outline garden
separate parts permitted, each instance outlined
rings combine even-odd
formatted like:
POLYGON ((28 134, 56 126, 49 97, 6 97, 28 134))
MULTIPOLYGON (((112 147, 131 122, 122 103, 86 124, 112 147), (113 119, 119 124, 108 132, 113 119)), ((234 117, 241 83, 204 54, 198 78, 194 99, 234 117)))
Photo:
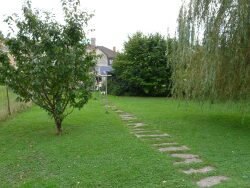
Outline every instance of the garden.
POLYGON ((96 62, 100 57, 90 45, 86 35, 88 23, 94 15, 81 10, 79 0, 61 0, 64 14, 64 23, 59 23, 51 13, 33 9, 31 1, 27 0, 22 9, 22 16, 12 15, 5 20, 11 29, 14 24, 17 30, 6 37, 0 33, 0 187, 174 187, 250 187, 250 153, 249 149, 250 127, 250 13, 250 4, 248 0, 226 1, 207 0, 184 2, 179 12, 178 25, 175 37, 164 36, 159 33, 146 34, 137 32, 129 36, 122 51, 117 53, 111 71, 104 75, 103 91, 96 90, 95 84, 99 85, 95 69, 96 62))

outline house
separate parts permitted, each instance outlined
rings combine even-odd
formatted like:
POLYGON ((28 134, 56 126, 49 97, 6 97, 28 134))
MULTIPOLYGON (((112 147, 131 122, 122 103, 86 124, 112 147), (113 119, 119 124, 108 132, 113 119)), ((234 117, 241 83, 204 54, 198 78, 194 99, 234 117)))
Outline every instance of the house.
POLYGON ((7 47, 3 44, 4 43, 0 41, 0 51, 4 52, 2 53, 7 53, 8 57, 10 61, 10 64, 14 66, 15 68, 16 66, 16 64, 14 60, 14 57, 8 53, 9 51, 7 47))
POLYGON ((108 72, 112 70, 112 64, 114 59, 116 55, 116 50, 114 46, 113 50, 112 50, 103 46, 96 46, 96 40, 95 38, 91 38, 91 49, 94 49, 96 54, 97 55, 99 56, 95 69, 97 73, 98 74, 103 76, 107 75, 108 72))
POLYGON ((103 46, 96 46, 96 40, 95 38, 91 38, 91 46, 90 48, 95 51, 96 55, 97 55, 100 57, 97 59, 97 63, 95 69, 97 75, 96 80, 97 78, 97 83, 98 87, 102 87, 101 86, 106 79, 107 76, 110 71, 112 71, 112 67, 113 61, 116 55, 116 49, 114 46, 112 50, 103 46))

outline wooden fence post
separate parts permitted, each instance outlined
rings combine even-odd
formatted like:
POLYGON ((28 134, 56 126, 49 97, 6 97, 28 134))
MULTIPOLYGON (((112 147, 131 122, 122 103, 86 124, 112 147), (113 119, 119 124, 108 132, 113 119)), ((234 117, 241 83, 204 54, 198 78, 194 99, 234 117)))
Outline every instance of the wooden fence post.
POLYGON ((10 101, 9 97, 9 93, 8 86, 6 86, 7 102, 8 114, 11 115, 10 101))

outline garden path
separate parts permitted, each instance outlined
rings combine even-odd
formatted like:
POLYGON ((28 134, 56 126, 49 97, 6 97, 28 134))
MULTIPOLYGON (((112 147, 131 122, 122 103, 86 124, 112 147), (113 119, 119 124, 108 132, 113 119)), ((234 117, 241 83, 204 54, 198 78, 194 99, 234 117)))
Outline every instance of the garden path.
MULTIPOLYGON (((132 129, 131 132, 133 134, 138 138, 144 140, 149 140, 153 141, 152 146, 162 153, 166 153, 170 156, 178 160, 173 163, 175 165, 179 165, 181 166, 186 165, 187 167, 193 164, 199 163, 203 163, 203 160, 197 155, 189 153, 190 148, 184 145, 180 145, 176 142, 170 141, 165 140, 171 138, 170 134, 165 133, 161 133, 161 131, 153 129, 147 124, 138 120, 137 116, 127 113, 113 105, 108 107, 110 108, 117 113, 118 113, 122 120, 125 121, 127 126, 132 129)), ((195 182, 198 187, 211 187, 219 184, 229 179, 228 177, 219 175, 214 176, 208 174, 216 170, 213 166, 205 166, 200 168, 193 168, 189 167, 188 169, 181 169, 182 172, 188 175, 195 174, 202 174, 206 176, 195 182)))

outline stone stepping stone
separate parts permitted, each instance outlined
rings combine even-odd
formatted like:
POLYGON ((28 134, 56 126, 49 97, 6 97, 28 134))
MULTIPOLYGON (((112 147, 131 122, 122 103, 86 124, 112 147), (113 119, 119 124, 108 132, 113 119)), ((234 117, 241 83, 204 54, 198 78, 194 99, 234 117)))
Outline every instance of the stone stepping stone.
POLYGON ((129 115, 118 115, 122 118, 135 118, 135 116, 129 115))
POLYGON ((134 124, 134 128, 143 127, 143 126, 147 126, 147 124, 141 123, 134 123, 133 126, 134 124))
POLYGON ((119 116, 132 116, 134 115, 124 112, 126 113, 119 114, 119 116))
POLYGON ((189 175, 190 174, 195 174, 200 173, 204 174, 212 171, 216 169, 215 168, 210 166, 208 166, 198 169, 194 169, 192 168, 188 170, 183 170, 182 172, 189 175))
POLYGON ((140 135, 136 134, 137 137, 140 138, 145 137, 143 138, 148 137, 169 137, 169 135, 167 134, 159 134, 145 135, 140 135))
POLYGON ((134 124, 135 123, 128 122, 127 125, 129 126, 133 126, 134 124))
POLYGON ((190 158, 188 159, 183 160, 185 161, 175 162, 174 161, 174 165, 186 164, 199 163, 203 162, 201 159, 197 158, 190 158))
POLYGON ((142 140, 161 140, 163 138, 161 137, 162 138, 156 137, 145 137, 147 138, 142 138, 142 140))
POLYGON ((119 110, 115 110, 116 113, 123 113, 123 111, 119 110))
POLYGON ((177 158, 186 159, 200 158, 199 157, 198 155, 190 154, 171 154, 170 156, 177 158))
POLYGON ((129 115, 118 115, 122 118, 135 118, 135 116, 129 115))
POLYGON ((146 133, 159 132, 158 130, 142 130, 138 131, 134 130, 135 133, 137 134, 146 133))
POLYGON ((126 121, 133 120, 137 119, 134 117, 122 117, 121 116, 122 120, 126 121))
POLYGON ((197 185, 200 187, 211 187, 215 185, 219 184, 224 181, 228 180, 230 178, 223 176, 210 176, 212 177, 208 177, 201 180, 197 182, 197 185))
POLYGON ((141 123, 133 123, 133 125, 138 126, 142 126, 143 124, 143 126, 147 124, 141 123))
POLYGON ((116 106, 111 105, 107 105, 108 108, 116 108, 116 106))
POLYGON ((177 145, 179 143, 173 142, 171 143, 164 143, 154 144, 152 145, 158 147, 161 146, 166 146, 177 145))
POLYGON ((132 118, 130 117, 134 118, 134 116, 132 115, 118 115, 122 118, 132 118))
POLYGON ((145 131, 145 129, 139 128, 135 128, 137 129, 133 129, 133 131, 145 131))
POLYGON ((166 152, 179 151, 183 151, 188 150, 190 149, 186 146, 181 146, 179 147, 171 147, 159 148, 159 151, 162 152, 166 152))

